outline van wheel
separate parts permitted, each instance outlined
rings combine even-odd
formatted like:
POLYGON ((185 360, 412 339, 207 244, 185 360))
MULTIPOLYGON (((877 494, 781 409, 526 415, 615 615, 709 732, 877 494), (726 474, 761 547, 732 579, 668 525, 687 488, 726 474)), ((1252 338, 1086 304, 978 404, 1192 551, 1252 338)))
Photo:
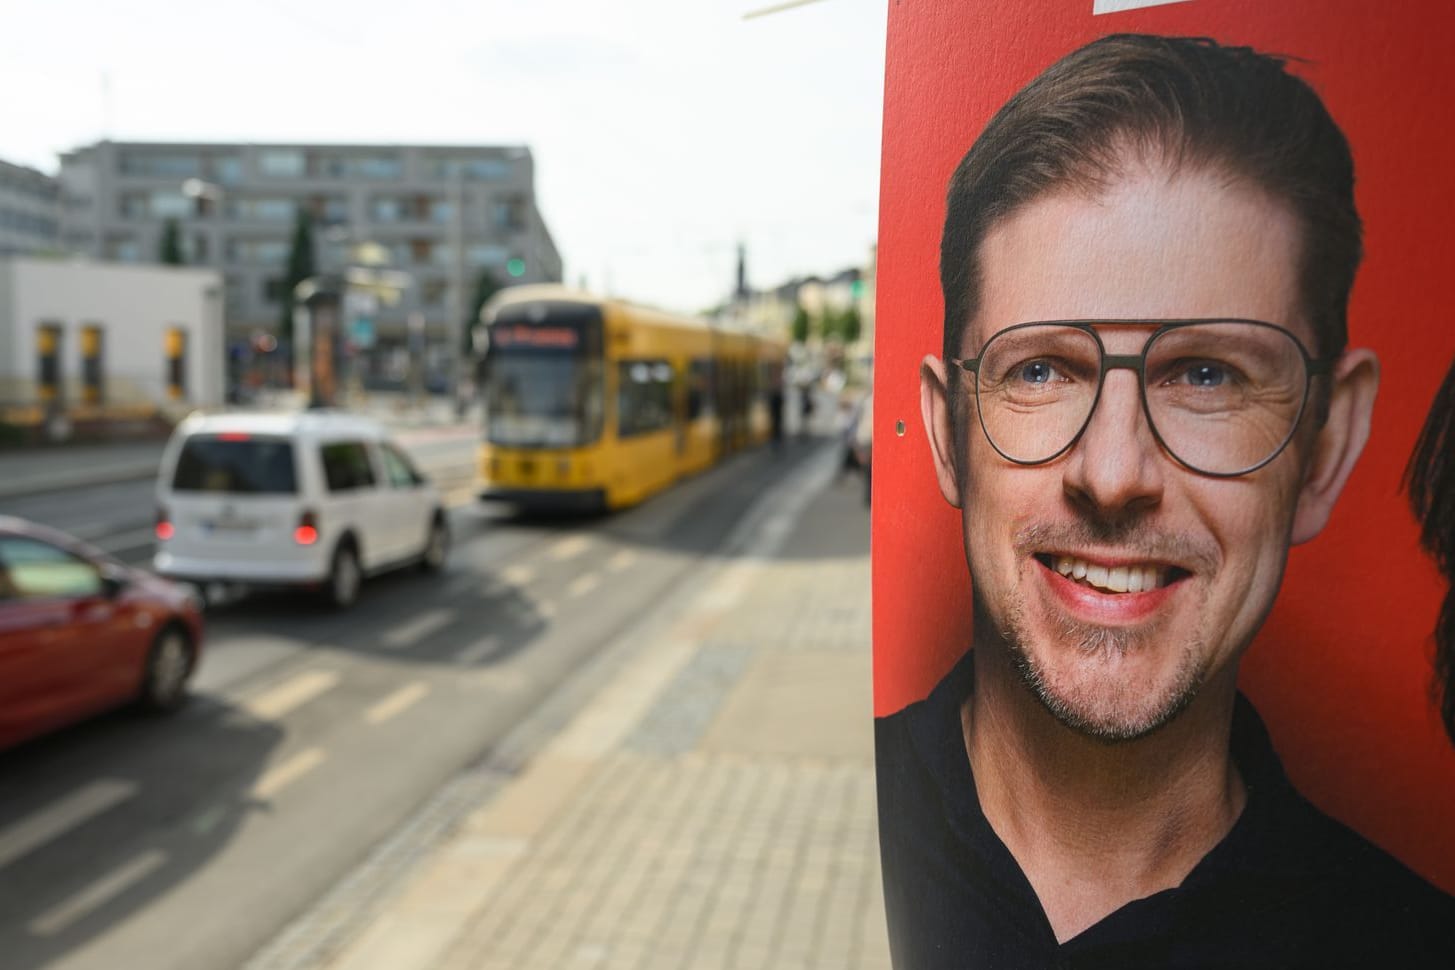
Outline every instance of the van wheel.
POLYGON ((191 644, 185 632, 176 626, 168 626, 157 635, 149 652, 137 703, 142 710, 151 713, 167 713, 177 710, 186 701, 188 680, 193 669, 193 656, 191 644))
POLYGON ((335 608, 342 609, 349 607, 357 600, 362 578, 362 573, 356 552, 351 544, 343 544, 336 550, 325 591, 325 596, 328 603, 335 608))
POLYGON ((427 573, 436 574, 444 569, 449 550, 450 538, 448 527, 442 518, 437 518, 432 521, 427 540, 420 562, 421 569, 427 573))

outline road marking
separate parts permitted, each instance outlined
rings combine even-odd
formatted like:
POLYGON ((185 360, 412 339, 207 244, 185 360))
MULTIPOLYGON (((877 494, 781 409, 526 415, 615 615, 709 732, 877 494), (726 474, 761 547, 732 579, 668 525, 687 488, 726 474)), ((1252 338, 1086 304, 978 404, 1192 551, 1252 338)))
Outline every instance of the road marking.
POLYGON ((447 494, 444 501, 447 508, 451 509, 465 507, 474 504, 477 500, 476 490, 474 486, 468 486, 447 494))
POLYGON ((511 586, 527 586, 535 576, 535 572, 531 567, 523 565, 514 565, 503 570, 500 577, 511 586))
POLYGON ((364 718, 369 724, 378 725, 399 715, 425 697, 430 691, 429 685, 423 682, 417 681, 406 685, 385 697, 367 710, 364 718))
POLYGON ((340 681, 340 674, 336 671, 315 669, 302 672, 245 701, 242 706, 243 710, 260 720, 277 720, 335 686, 340 681))
POLYGON ((585 535, 576 535, 564 538, 553 544, 548 551, 548 555, 555 561, 564 561, 578 555, 587 549, 591 543, 590 537, 585 535))
POLYGON ((456 614, 452 608, 437 608, 419 614, 387 631, 381 639, 387 649, 403 649, 417 645, 423 640, 452 622, 456 614))
POLYGON ((540 618, 548 619, 553 618, 557 613, 557 607, 552 601, 542 601, 535 606, 535 611, 540 618))
POLYGON ((72 828, 134 796, 138 789, 136 783, 114 779, 102 779, 91 783, 27 818, 12 824, 0 833, 0 869, 72 828))
POLYGON ((263 774, 255 783, 250 791, 251 797, 260 800, 266 800, 273 797, 293 782, 310 772, 326 759, 326 753, 320 748, 315 747, 303 750, 281 762, 263 774))
POLYGON ((638 557, 635 550, 626 549, 617 552, 606 562, 605 567, 609 572, 619 572, 629 567, 635 563, 638 557))
POLYGON ((167 855, 159 849, 151 849, 137 856, 98 880, 76 895, 38 916, 27 925, 30 932, 39 936, 54 936, 122 894, 165 864, 167 855))
POLYGON ((1187 2, 1187 0, 1093 0, 1093 16, 1153 6, 1168 5, 1174 3, 1187 2))
POLYGON ((495 635, 488 635, 479 641, 467 646, 455 655, 454 661, 457 665, 472 666, 494 654, 500 643, 500 638, 495 635))

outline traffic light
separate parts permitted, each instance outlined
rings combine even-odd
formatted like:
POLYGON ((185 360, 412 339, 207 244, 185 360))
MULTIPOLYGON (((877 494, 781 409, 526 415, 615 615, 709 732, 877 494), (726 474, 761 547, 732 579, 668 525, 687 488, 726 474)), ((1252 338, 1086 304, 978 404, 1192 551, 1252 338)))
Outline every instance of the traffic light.
POLYGON ((526 266, 525 262, 522 258, 514 257, 509 260, 507 264, 507 271, 512 278, 520 278, 525 274, 526 266))

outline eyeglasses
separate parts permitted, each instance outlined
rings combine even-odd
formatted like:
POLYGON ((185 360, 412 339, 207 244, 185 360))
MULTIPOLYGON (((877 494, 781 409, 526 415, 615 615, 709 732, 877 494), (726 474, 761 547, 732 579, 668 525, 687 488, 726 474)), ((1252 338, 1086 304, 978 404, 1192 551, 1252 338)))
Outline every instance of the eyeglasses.
POLYGON ((1234 477, 1255 471, 1273 460, 1291 440, 1304 411, 1313 376, 1330 373, 1337 358, 1314 358, 1290 331, 1268 322, 1238 319, 1191 319, 1183 320, 1072 320, 1023 323, 1000 331, 987 342, 978 357, 950 361, 974 376, 976 408, 985 437, 1001 456, 1020 465, 1038 465, 1055 459, 1074 446, 1088 427, 1108 371, 1124 367, 1139 374, 1143 410, 1156 440, 1173 459, 1194 472, 1216 477, 1234 477), (1156 327, 1138 355, 1108 355, 1096 328, 1120 326, 1156 327))

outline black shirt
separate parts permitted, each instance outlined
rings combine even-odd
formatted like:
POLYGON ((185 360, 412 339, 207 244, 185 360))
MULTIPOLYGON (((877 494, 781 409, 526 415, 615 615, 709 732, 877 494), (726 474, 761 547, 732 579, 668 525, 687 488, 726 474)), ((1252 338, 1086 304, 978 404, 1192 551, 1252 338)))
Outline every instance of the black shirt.
POLYGON ((926 699, 875 723, 881 844, 891 951, 896 970, 943 968, 1204 968, 1455 967, 1455 900, 1431 886, 1377 847, 1316 809, 1292 788, 1272 747, 1266 730, 1250 703, 1239 694, 1232 731, 1232 755, 1248 790, 1245 808, 1226 837, 1201 860, 1180 886, 1129 903, 1061 945, 1023 871, 982 814, 963 739, 959 708, 973 686, 973 660, 969 653, 926 699))

